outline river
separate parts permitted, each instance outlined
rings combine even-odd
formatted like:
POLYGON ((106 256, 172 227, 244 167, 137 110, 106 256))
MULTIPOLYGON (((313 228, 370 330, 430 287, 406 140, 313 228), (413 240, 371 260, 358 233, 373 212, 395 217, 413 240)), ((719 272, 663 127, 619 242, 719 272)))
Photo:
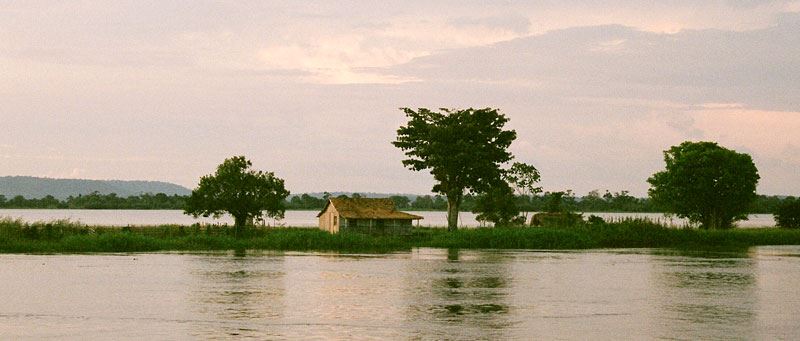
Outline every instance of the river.
MULTIPOLYGON (((0 217, 18 218, 29 222, 68 219, 90 225, 106 226, 151 225, 171 224, 188 225, 199 222, 204 223, 223 223, 232 224, 233 220, 229 216, 224 216, 219 219, 203 218, 196 219, 186 215, 181 210, 81 210, 59 209, 0 209, 0 217)), ((318 226, 317 211, 286 211, 285 218, 279 221, 269 219, 265 222, 271 226, 311 227, 318 226)), ((683 219, 672 217, 668 217, 658 213, 584 213, 584 216, 597 215, 609 220, 620 219, 628 217, 640 217, 650 219, 674 226, 682 226, 687 222, 683 219)), ((447 225, 446 212, 436 211, 418 211, 413 213, 425 217, 418 222, 419 226, 440 227, 447 225)), ((738 222, 739 227, 768 227, 775 226, 773 216, 768 214, 749 215, 749 220, 738 222)), ((459 225, 463 227, 475 227, 481 224, 475 220, 475 214, 467 212, 460 212, 459 225)))
POLYGON ((652 249, 623 249, 567 252, 423 249, 383 255, 261 252, 110 254, 76 255, 0 255, 0 333, 3 339, 58 339, 107 340, 248 338, 263 339, 440 339, 468 340, 593 339, 797 339, 800 335, 800 289, 800 246, 757 247, 742 251, 702 253, 652 249))

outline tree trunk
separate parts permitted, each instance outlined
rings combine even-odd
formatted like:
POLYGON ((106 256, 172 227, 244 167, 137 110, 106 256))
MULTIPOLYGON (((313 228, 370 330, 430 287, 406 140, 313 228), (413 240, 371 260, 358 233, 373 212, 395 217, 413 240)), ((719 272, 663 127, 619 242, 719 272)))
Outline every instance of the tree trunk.
POLYGON ((237 215, 239 216, 234 216, 235 223, 234 224, 234 234, 235 238, 238 238, 243 237, 247 221, 247 215, 237 215))
POLYGON ((459 209, 461 201, 461 197, 460 193, 455 195, 447 195, 448 205, 448 218, 447 216, 448 224, 448 231, 453 231, 457 230, 458 219, 459 209))
POLYGON ((710 220, 709 229, 716 230, 725 228, 723 220, 721 216, 721 215, 717 209, 713 209, 709 215, 710 215, 710 220))

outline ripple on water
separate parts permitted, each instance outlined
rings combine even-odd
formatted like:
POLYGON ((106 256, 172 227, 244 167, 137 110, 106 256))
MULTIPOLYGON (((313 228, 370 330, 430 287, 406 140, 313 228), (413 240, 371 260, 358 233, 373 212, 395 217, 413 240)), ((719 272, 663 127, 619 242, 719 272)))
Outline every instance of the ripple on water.
POLYGON ((161 339, 202 338, 319 339, 559 339, 667 338, 688 339, 790 339, 800 334, 795 318, 800 315, 800 294, 791 283, 800 283, 800 247, 762 247, 729 254, 689 253, 659 250, 616 250, 556 252, 424 249, 388 255, 351 255, 264 252, 109 255, 0 255, 0 280, 5 290, 0 291, 0 334, 6 338, 161 339))

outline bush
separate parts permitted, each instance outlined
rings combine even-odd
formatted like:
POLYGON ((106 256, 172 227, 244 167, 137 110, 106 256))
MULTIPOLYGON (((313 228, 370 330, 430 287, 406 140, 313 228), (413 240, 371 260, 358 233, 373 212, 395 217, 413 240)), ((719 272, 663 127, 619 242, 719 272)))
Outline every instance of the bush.
POLYGON ((748 210, 757 198, 756 189, 759 178, 758 171, 750 155, 724 148, 713 142, 693 142, 687 141, 664 152, 665 170, 656 173, 646 181, 652 186, 648 191, 652 203, 669 213, 675 213, 679 217, 686 218, 693 223, 700 223, 702 229, 725 229, 732 228, 735 221, 746 219, 748 210))
POLYGON ((583 221, 583 216, 580 214, 565 212, 557 212, 553 213, 538 213, 533 216, 531 220, 531 226, 554 227, 572 227, 580 225, 583 221))
POLYGON ((587 223, 594 225, 603 224, 605 224, 605 220, 602 217, 594 215, 590 215, 587 219, 587 223))
POLYGON ((800 228, 800 199, 786 199, 779 205, 775 213, 775 218, 778 227, 791 228, 800 228))

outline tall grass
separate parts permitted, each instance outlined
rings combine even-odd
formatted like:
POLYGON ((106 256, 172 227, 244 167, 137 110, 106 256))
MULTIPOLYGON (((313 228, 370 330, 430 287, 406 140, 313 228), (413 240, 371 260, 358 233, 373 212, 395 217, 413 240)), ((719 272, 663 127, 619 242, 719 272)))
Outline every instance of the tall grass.
POLYGON ((530 228, 508 227, 467 229, 449 232, 443 229, 421 228, 413 229, 411 234, 403 236, 372 235, 353 233, 331 234, 317 229, 305 228, 251 228, 243 238, 234 238, 232 228, 224 226, 190 226, 168 225, 149 227, 93 227, 70 221, 59 221, 27 223, 19 220, 0 219, 0 253, 41 253, 126 252, 260 249, 265 250, 367 252, 385 252, 409 250, 415 247, 510 249, 577 249, 600 248, 676 248, 701 249, 739 248, 760 245, 800 245, 800 230, 767 228, 759 229, 739 229, 719 231, 687 228, 671 228, 646 219, 622 219, 611 222, 530 228))

